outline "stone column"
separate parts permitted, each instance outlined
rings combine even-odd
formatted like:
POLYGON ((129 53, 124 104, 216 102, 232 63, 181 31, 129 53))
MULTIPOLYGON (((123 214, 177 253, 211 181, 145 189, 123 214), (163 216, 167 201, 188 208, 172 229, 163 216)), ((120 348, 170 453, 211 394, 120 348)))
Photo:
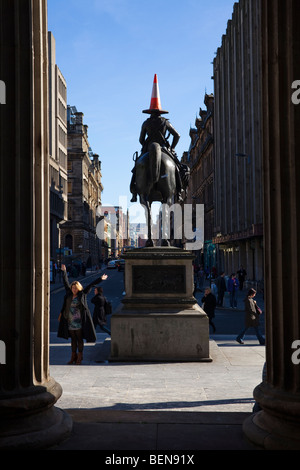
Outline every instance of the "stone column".
POLYGON ((51 446, 67 436, 73 425, 68 415, 53 406, 62 393, 61 387, 49 375, 49 187, 48 164, 48 111, 47 6, 46 0, 0 0, 0 78, 6 83, 6 105, 0 105, 0 295, 0 339, 4 342, 6 354, 5 363, 0 365, 0 449, 36 449, 51 446))
POLYGON ((254 396, 262 410, 243 423, 245 434, 256 445, 269 450, 300 450, 300 350, 293 349, 294 342, 300 340, 299 278, 300 244, 300 157, 300 104, 292 103, 292 83, 300 78, 300 12, 298 0, 263 0, 262 5, 263 86, 263 139, 264 199, 265 270, 266 350, 267 372, 266 380, 255 389, 254 396))

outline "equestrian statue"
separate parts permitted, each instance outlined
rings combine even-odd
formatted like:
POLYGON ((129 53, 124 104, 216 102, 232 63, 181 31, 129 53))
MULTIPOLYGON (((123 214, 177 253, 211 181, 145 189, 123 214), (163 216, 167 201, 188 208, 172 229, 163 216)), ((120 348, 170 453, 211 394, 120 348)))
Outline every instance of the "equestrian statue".
MULTIPOLYGON (((162 110, 161 105, 157 76, 155 73, 151 99, 150 108, 142 112, 151 115, 142 125, 139 142, 142 146, 140 157, 136 151, 134 157, 135 165, 132 171, 133 174, 130 186, 130 190, 132 194, 131 202, 136 202, 139 194, 140 204, 145 207, 148 226, 148 238, 146 246, 153 246, 151 230, 151 206, 154 201, 161 202, 164 208, 170 207, 174 202, 182 202, 182 191, 186 189, 188 185, 190 175, 190 171, 188 166, 181 164, 175 152, 175 148, 180 138, 178 133, 166 118, 161 115, 169 112, 162 110), (171 134, 173 138, 171 146, 168 140, 171 134)), ((162 245, 169 245, 168 240, 163 239, 162 245)))

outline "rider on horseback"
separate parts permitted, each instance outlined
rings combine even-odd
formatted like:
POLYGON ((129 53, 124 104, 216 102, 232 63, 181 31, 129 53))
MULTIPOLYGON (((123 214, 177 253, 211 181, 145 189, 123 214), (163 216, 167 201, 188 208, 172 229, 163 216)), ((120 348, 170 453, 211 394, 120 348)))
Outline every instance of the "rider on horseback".
MULTIPOLYGON (((165 153, 166 153, 172 158, 176 165, 177 200, 182 202, 181 193, 183 186, 181 177, 181 173, 185 173, 185 166, 183 167, 179 161, 175 152, 175 148, 180 138, 178 133, 166 118, 162 117, 161 114, 169 113, 161 109, 158 87, 156 74, 155 76, 150 108, 150 109, 142 111, 151 115, 143 124, 141 130, 139 142, 141 143, 142 147, 141 153, 139 158, 149 151, 150 145, 155 142, 159 144, 165 153), (168 140, 171 134, 174 137, 170 147, 168 140)), ((133 174, 130 186, 130 190, 133 195, 131 202, 137 202, 136 177, 136 167, 132 171, 133 174)))
POLYGON ((174 158, 175 152, 174 150, 180 138, 180 136, 168 120, 161 116, 158 111, 154 111, 148 119, 143 123, 142 127, 139 141, 142 146, 142 154, 147 152, 151 143, 156 142, 166 149, 172 153, 172 157, 174 158), (173 135, 173 141, 171 147, 169 146, 168 138, 170 134, 173 135), (166 136, 167 131, 170 133, 166 136))

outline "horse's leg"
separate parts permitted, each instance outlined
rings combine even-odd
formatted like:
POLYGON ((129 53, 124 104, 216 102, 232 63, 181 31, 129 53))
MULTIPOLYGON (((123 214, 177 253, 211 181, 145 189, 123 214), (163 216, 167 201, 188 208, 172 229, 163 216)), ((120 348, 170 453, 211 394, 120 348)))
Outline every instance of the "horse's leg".
POLYGON ((154 245, 152 239, 151 227, 152 223, 151 214, 151 204, 147 201, 144 199, 142 203, 144 207, 145 211, 146 221, 148 229, 148 238, 145 246, 148 247, 153 247, 154 245))
POLYGON ((171 227, 169 226, 168 228, 167 224, 170 225, 169 214, 169 208, 171 204, 170 200, 166 203, 164 202, 162 206, 162 224, 163 222, 162 229, 162 239, 161 246, 170 246, 169 240, 168 239, 168 235, 170 232, 171 227))
POLYGON ((162 238, 161 246, 170 246, 169 238, 171 237, 171 231, 169 214, 169 210, 173 202, 173 197, 176 191, 175 168, 174 161, 164 154, 163 155, 161 166, 161 170, 162 176, 160 180, 160 190, 162 197, 162 219, 163 223, 161 240, 162 238))
POLYGON ((152 226, 151 208, 151 204, 149 202, 147 207, 148 209, 148 239, 146 245, 148 247, 153 247, 154 245, 152 238, 152 230, 151 232, 152 226))

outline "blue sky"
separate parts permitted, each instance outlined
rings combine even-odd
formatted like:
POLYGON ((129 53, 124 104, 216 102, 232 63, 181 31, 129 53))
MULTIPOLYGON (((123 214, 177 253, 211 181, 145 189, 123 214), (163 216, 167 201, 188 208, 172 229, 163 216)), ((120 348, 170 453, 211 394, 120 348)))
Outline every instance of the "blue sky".
POLYGON ((140 152, 139 136, 142 123, 148 116, 141 111, 149 108, 154 74, 158 74, 158 79, 162 108, 170 112, 166 116, 182 137, 176 148, 179 159, 190 146, 189 129, 193 126, 201 108, 206 108, 203 102, 205 92, 210 93, 214 91, 212 78, 213 72, 212 61, 226 31, 228 21, 232 16, 234 2, 230 0, 86 0, 48 0, 48 28, 54 35, 56 42, 56 57, 57 63, 67 82, 68 92, 68 103, 84 114, 84 122, 88 127, 89 143, 94 153, 99 154, 102 165, 102 180, 104 187, 102 198, 103 205, 118 205, 120 196, 127 197, 130 206, 129 186, 133 164, 132 157, 135 151, 140 152))

